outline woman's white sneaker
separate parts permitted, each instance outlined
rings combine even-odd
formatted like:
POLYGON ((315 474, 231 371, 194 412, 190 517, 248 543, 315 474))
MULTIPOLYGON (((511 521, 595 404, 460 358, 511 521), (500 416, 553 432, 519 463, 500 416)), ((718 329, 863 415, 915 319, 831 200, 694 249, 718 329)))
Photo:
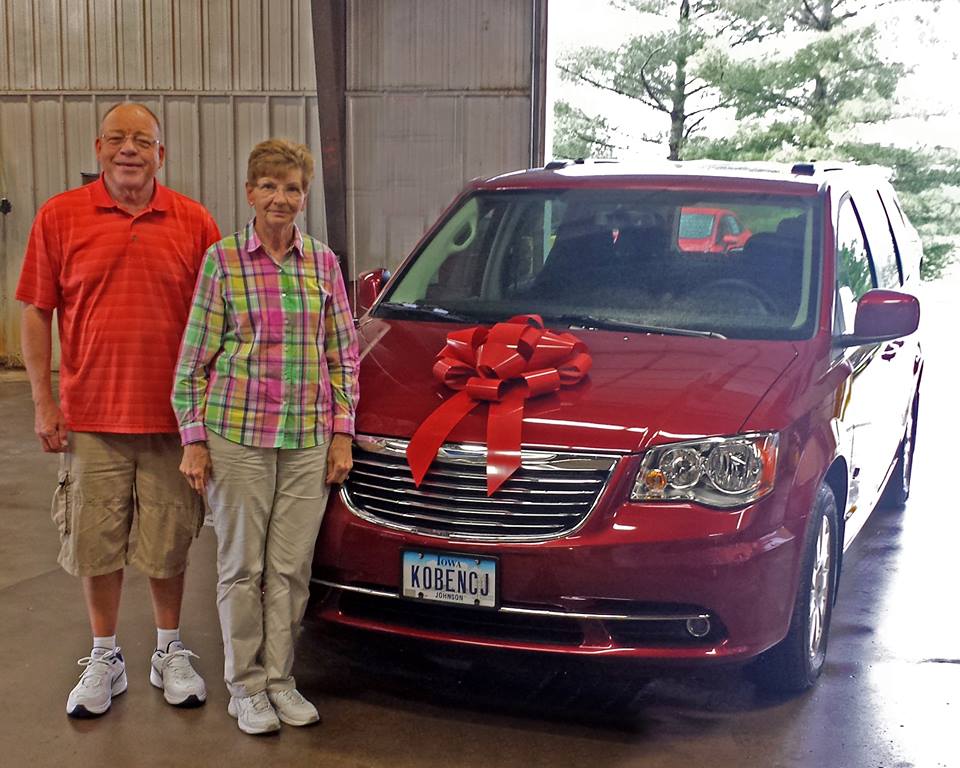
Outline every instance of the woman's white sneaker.
POLYGON ((80 658, 77 663, 84 668, 78 683, 69 694, 66 709, 68 716, 77 718, 96 717, 108 712, 113 697, 122 694, 127 688, 127 680, 123 658, 119 647, 114 649, 95 648, 88 657, 80 658))
POLYGON ((274 732, 280 729, 281 725, 276 713, 264 690, 251 696, 243 697, 231 697, 228 706, 228 714, 238 720, 238 727, 247 734, 256 735, 274 732))
POLYGON ((319 714, 315 706, 302 696, 296 688, 268 692, 268 696, 275 709, 280 720, 286 724, 296 726, 305 726, 319 721, 319 714))
POLYGON ((174 641, 169 644, 166 651, 156 650, 151 660, 150 683, 163 691, 165 701, 174 706, 185 707, 197 707, 204 703, 207 695, 204 681, 192 666, 190 658, 199 658, 192 652, 184 648, 182 642, 174 641))

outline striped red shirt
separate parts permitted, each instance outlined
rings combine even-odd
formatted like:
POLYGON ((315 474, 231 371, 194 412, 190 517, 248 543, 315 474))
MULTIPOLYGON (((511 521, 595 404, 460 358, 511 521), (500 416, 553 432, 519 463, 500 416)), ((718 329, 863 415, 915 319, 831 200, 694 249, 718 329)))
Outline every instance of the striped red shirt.
POLYGON ((155 182, 155 193, 147 208, 133 216, 119 208, 110 196, 101 177, 98 181, 53 197, 39 210, 33 225, 15 298, 44 309, 57 309, 61 351, 60 400, 69 430, 121 433, 177 432, 177 423, 170 405, 171 384, 181 335, 186 322, 195 281, 206 248, 221 237, 211 214, 200 204, 155 182))

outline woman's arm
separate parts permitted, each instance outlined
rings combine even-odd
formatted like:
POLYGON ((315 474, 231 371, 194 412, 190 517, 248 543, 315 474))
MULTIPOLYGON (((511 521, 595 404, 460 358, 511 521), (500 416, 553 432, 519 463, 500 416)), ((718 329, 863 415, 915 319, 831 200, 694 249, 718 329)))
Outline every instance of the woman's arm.
POLYGON ((217 245, 209 247, 199 273, 175 371, 171 400, 177 419, 185 454, 180 469, 195 490, 202 492, 211 473, 211 466, 206 447, 206 429, 204 423, 209 365, 221 348, 224 324, 225 304, 222 289, 222 275, 219 265, 217 245))
POLYGON ((352 466, 352 440, 354 433, 355 413, 359 395, 357 378, 359 365, 359 353, 355 327, 340 269, 335 255, 328 249, 325 254, 330 277, 331 299, 325 310, 325 352, 332 396, 333 434, 327 460, 327 482, 332 484, 344 481, 352 466))

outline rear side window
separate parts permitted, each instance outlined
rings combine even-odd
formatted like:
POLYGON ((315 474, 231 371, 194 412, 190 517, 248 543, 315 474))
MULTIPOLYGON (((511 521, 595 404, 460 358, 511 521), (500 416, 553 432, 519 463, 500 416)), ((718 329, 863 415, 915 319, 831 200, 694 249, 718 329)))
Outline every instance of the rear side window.
POLYGON ((913 278, 918 277, 919 270, 922 253, 922 247, 915 233, 907 222, 895 194, 890 188, 881 188, 878 192, 882 205, 888 217, 896 246, 902 282, 906 284, 913 278))
POLYGON ((892 235, 889 221, 876 190, 872 189, 855 196, 855 204, 867 236, 867 242, 875 271, 878 288, 897 289, 902 285, 895 244, 892 235))
POLYGON ((853 201, 848 198, 842 202, 837 222, 837 283, 838 305, 835 319, 840 333, 853 331, 857 303, 861 296, 876 285, 865 236, 853 201))

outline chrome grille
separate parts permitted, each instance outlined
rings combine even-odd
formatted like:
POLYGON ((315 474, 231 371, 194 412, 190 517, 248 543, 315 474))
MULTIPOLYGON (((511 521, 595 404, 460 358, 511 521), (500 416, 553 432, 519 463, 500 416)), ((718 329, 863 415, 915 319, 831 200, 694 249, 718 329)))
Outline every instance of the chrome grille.
POLYGON ((486 492, 486 447, 472 444, 447 444, 441 450, 419 488, 415 487, 405 454, 408 441, 358 436, 354 451, 354 466, 342 491, 345 502, 360 517, 385 526, 439 537, 471 539, 526 540, 553 538, 575 530, 592 510, 619 456, 546 450, 522 450, 522 467, 490 498, 486 492))

